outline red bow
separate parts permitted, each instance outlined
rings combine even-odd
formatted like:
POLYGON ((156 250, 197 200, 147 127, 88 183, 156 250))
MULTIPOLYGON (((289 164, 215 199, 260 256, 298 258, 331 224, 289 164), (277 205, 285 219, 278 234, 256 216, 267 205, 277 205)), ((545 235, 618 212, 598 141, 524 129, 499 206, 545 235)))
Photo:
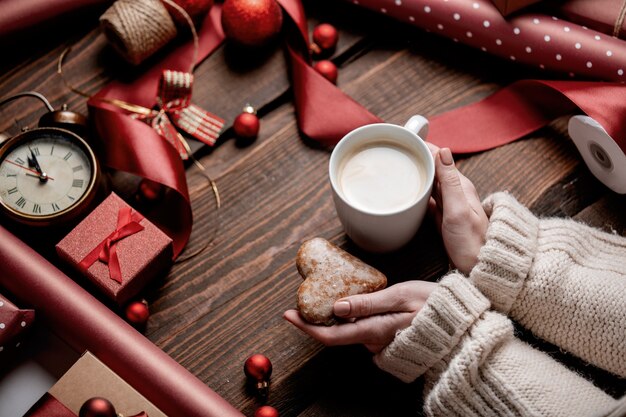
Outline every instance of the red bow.
POLYGON ((191 99, 193 80, 193 73, 178 71, 164 70, 160 81, 157 100, 158 109, 151 109, 146 112, 133 115, 133 117, 144 121, 152 126, 157 132, 161 136, 174 146, 182 159, 187 159, 189 149, 181 134, 177 131, 177 127, 197 139, 211 146, 215 143, 221 132, 224 124, 224 120, 192 103, 191 99))
POLYGON ((121 269, 117 252, 117 242, 127 237, 144 230, 144 228, 139 222, 143 221, 143 216, 137 212, 126 206, 121 208, 118 213, 117 228, 95 248, 80 262, 79 267, 86 271, 98 260, 108 265, 110 277, 114 280, 121 284, 122 282, 122 276, 121 269))

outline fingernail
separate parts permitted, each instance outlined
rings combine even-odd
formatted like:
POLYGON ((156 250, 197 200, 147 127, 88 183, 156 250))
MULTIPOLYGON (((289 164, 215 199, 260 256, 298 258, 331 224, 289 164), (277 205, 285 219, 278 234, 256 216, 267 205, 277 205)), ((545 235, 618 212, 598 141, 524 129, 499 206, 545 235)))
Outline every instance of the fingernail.
POLYGON ((351 309, 350 304, 348 301, 339 301, 334 304, 334 311, 335 315, 340 316, 345 316, 349 314, 351 309))
POLYGON ((452 155, 452 154, 449 148, 442 148, 440 151, 440 157, 443 164, 449 166, 453 165, 454 161, 452 155))

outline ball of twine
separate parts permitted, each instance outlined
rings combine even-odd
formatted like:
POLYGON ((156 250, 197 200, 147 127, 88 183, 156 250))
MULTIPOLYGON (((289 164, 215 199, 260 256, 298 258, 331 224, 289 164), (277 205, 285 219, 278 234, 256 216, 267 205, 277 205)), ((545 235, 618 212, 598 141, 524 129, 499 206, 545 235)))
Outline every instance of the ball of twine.
POLYGON ((129 62, 135 65, 140 63, 176 37, 177 33, 176 27, 172 18, 160 0, 117 0, 100 18, 100 23, 103 31, 109 42, 120 55, 129 62))

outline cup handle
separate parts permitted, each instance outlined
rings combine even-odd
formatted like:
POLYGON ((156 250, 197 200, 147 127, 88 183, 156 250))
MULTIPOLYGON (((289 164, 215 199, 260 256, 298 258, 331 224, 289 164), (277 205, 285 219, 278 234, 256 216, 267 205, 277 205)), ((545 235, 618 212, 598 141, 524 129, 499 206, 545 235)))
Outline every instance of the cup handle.
POLYGON ((418 135, 421 139, 425 141, 428 133, 429 128, 429 124, 428 120, 424 117, 420 115, 414 115, 408 120, 404 126, 406 129, 410 130, 418 135))

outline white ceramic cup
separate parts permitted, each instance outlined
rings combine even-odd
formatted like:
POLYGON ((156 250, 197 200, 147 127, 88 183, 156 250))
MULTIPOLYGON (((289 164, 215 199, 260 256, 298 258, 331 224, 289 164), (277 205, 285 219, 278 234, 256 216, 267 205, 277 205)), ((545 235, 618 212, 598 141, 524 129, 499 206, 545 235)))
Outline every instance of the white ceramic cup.
POLYGON ((329 165, 329 175, 336 211, 347 235, 360 247, 370 252, 389 252, 400 248, 411 240, 419 228, 425 215, 432 190, 435 171, 433 158, 424 140, 428 130, 428 121, 424 117, 417 115, 410 118, 404 127, 398 125, 383 123, 363 126, 352 131, 342 138, 331 154, 329 165), (422 190, 414 201, 407 207, 402 207, 397 210, 381 213, 351 204, 343 193, 339 183, 340 170, 345 158, 350 156, 362 148, 381 143, 381 139, 406 151, 410 152, 418 164, 422 164, 426 176, 422 190))

